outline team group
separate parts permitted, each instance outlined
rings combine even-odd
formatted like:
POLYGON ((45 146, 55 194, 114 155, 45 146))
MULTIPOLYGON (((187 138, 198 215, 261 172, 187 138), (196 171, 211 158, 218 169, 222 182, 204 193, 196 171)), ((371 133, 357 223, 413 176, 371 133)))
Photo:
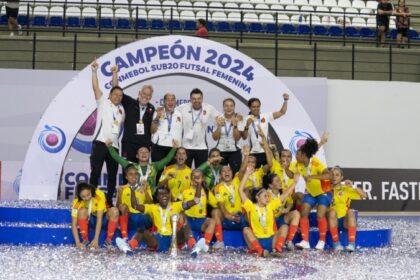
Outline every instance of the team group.
POLYGON ((116 245, 124 252, 133 251, 143 241, 150 250, 161 252, 169 251, 173 232, 170 218, 176 214, 180 217, 176 225, 176 237, 179 248, 187 246, 193 256, 210 249, 217 250, 224 247, 223 230, 241 230, 250 252, 263 256, 281 254, 284 247, 289 250, 310 248, 309 239, 309 212, 316 208, 319 233, 319 240, 315 249, 324 250, 327 230, 331 232, 334 250, 355 251, 356 223, 353 211, 349 208, 351 200, 365 198, 366 194, 361 189, 353 187, 351 181, 343 179, 343 171, 337 166, 330 170, 315 156, 320 146, 328 140, 323 136, 319 143, 314 139, 309 138, 299 147, 293 162, 291 151, 284 149, 279 153, 275 146, 268 143, 268 124, 286 114, 289 95, 283 94, 283 104, 279 111, 268 113, 260 113, 261 102, 256 97, 248 100, 249 114, 243 116, 235 112, 235 100, 228 98, 223 101, 223 113, 219 113, 212 105, 203 102, 203 92, 199 89, 193 89, 190 94, 190 103, 176 106, 176 96, 170 92, 164 95, 164 107, 155 109, 150 102, 153 92, 152 86, 143 86, 136 100, 124 94, 122 88, 118 86, 118 67, 112 67, 112 88, 107 98, 100 90, 97 76, 98 62, 92 62, 92 83, 97 105, 97 122, 90 160, 91 174, 89 183, 81 181, 76 188, 76 195, 72 207, 72 232, 77 248, 99 248, 99 237, 102 227, 107 229, 105 245, 110 248, 116 228, 120 228, 122 238, 116 238, 116 245), (108 174, 107 195, 97 188, 98 180, 105 161, 108 174), (118 163, 124 168, 125 183, 117 189, 116 208, 113 203, 118 163), (215 148, 208 150, 206 138, 207 126, 214 121, 216 125, 211 135, 217 143, 215 148), (340 230, 348 230, 348 244, 344 249, 339 239, 340 230), (298 229, 303 240, 296 245, 292 242, 298 229), (94 238, 89 242, 89 227, 94 229, 94 238), (196 242, 193 232, 202 232, 201 238, 196 242), (135 235, 128 239, 128 229, 136 231, 135 235), (238 143, 242 139, 248 143, 239 148, 238 143), (119 139, 122 129, 121 148, 121 156, 119 152, 119 139), (190 169, 193 162, 196 169, 190 169))

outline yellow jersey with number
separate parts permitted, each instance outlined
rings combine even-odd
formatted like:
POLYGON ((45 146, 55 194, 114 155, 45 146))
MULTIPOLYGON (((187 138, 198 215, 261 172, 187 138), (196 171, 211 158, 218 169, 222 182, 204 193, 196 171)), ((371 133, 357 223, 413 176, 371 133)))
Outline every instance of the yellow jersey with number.
POLYGON ((177 164, 172 164, 174 165, 167 166, 164 170, 160 178, 159 182, 163 181, 167 178, 168 174, 173 173, 175 174, 175 178, 168 180, 168 186, 171 193, 172 197, 178 200, 181 200, 181 195, 184 190, 189 188, 191 184, 191 173, 192 171, 190 167, 185 167, 184 169, 180 170, 177 169, 177 164))
POLYGON ((238 180, 233 180, 230 185, 227 184, 223 182, 216 185, 214 189, 217 202, 223 204, 227 212, 231 214, 241 212, 242 208, 241 207, 241 201, 239 193, 239 185, 238 180))
POLYGON ((168 204, 167 208, 163 208, 158 204, 148 204, 144 205, 145 209, 144 213, 149 215, 152 218, 153 224, 156 228, 158 233, 162 235, 168 236, 172 235, 171 217, 172 215, 181 213, 183 210, 182 206, 182 202, 173 202, 168 204))

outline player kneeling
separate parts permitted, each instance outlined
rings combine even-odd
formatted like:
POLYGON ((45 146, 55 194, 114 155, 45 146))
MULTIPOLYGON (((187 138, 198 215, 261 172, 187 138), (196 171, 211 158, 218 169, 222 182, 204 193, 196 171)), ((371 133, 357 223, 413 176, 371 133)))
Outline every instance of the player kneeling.
POLYGON ((182 196, 182 201, 189 201, 195 197, 197 192, 201 189, 201 197, 198 203, 185 211, 188 226, 185 227, 185 234, 188 240, 188 244, 192 251, 191 255, 194 257, 201 251, 207 252, 209 248, 209 245, 214 235, 216 222, 213 218, 207 218, 207 208, 208 198, 204 186, 204 176, 201 170, 194 169, 191 176, 192 182, 192 187, 183 191, 182 196), (204 239, 202 238, 196 243, 191 231, 192 230, 204 233, 204 239))
POLYGON ((197 190, 194 199, 186 202, 171 202, 171 195, 167 186, 161 186, 157 188, 156 194, 158 203, 154 204, 138 204, 134 192, 131 192, 131 203, 133 208, 152 217, 153 225, 157 231, 153 233, 147 230, 139 230, 128 243, 123 238, 117 238, 116 242, 118 247, 124 252, 128 252, 138 247, 139 242, 144 241, 149 249, 159 252, 167 252, 170 248, 172 232, 171 221, 171 216, 178 214, 185 210, 189 209, 200 202, 201 192, 201 185, 197 190))
POLYGON ((119 220, 120 227, 122 238, 128 239, 128 229, 138 229, 143 230, 152 227, 152 222, 149 215, 141 213, 132 207, 131 200, 131 192, 134 192, 137 200, 139 204, 151 204, 153 201, 150 187, 146 181, 138 182, 138 172, 135 166, 130 165, 125 169, 127 184, 119 188, 117 195, 117 206, 121 214, 119 220))
POLYGON ((106 207, 106 200, 105 195, 102 191, 97 189, 92 185, 85 182, 80 182, 76 187, 76 197, 72 204, 72 233, 77 247, 81 249, 86 249, 86 247, 89 243, 88 236, 88 232, 89 228, 95 228, 95 232, 94 237, 90 244, 91 248, 95 249, 99 248, 99 239, 101 228, 107 228, 107 235, 105 243, 107 247, 112 245, 112 238, 116 230, 118 223, 119 213, 117 208, 113 207, 107 210, 106 207), (79 226, 82 243, 80 240, 79 235, 76 227, 79 226))
MULTIPOLYGON (((247 179, 254 171, 253 166, 248 166, 244 175, 241 181, 239 191, 242 202, 242 206, 245 210, 251 227, 246 227, 243 231, 245 240, 251 250, 256 251, 259 256, 266 257, 270 251, 275 255, 279 255, 281 253, 284 241, 284 235, 281 230, 277 230, 277 226, 275 224, 274 213, 275 209, 280 208, 282 199, 269 201, 270 200, 268 192, 263 188, 252 190, 251 197, 254 203, 248 198, 244 191, 247 179)), ((294 184, 283 194, 284 198, 291 194, 296 184, 294 184)), ((295 174, 295 181, 297 181, 299 175, 295 174)))
POLYGON ((359 200, 368 196, 362 189, 352 186, 351 182, 347 181, 343 182, 343 173, 340 167, 334 167, 332 170, 333 196, 333 201, 328 213, 328 219, 330 231, 333 241, 333 249, 339 251, 344 249, 339 240, 338 231, 348 230, 348 244, 345 249, 350 252, 355 251, 356 227, 356 221, 354 211, 348 207, 350 207, 351 200, 359 200))
POLYGON ((212 214, 216 222, 216 237, 218 241, 212 247, 218 249, 225 247, 224 246, 222 229, 233 230, 243 230, 248 224, 244 216, 241 211, 241 201, 239 193, 239 189, 240 181, 238 177, 233 178, 233 173, 231 168, 227 165, 221 168, 221 182, 215 186, 214 190, 218 206, 218 209, 214 210, 212 214))

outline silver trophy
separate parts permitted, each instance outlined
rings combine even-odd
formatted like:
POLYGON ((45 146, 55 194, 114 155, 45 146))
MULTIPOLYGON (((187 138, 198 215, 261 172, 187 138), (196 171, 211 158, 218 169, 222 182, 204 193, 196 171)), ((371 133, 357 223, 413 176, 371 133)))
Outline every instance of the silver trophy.
POLYGON ((177 223, 179 219, 179 215, 175 214, 171 216, 172 235, 171 245, 170 248, 169 253, 171 257, 177 257, 178 255, 178 250, 176 234, 177 228, 177 223))

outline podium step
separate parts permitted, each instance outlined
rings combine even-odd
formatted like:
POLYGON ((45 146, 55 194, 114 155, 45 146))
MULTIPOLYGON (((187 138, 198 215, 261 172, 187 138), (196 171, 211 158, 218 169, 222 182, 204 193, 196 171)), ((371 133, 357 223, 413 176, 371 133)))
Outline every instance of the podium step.
MULTIPOLYGON (((12 244, 17 245, 26 244, 30 245, 41 244, 62 245, 75 243, 71 231, 71 218, 69 209, 49 209, 27 208, 0 207, 0 244, 12 244)), ((381 247, 390 245, 392 236, 392 229, 365 230, 359 229, 356 236, 356 243, 358 247, 381 247)), ((233 247, 245 247, 246 245, 241 231, 226 231, 223 232, 225 245, 233 247)), ((310 241, 311 247, 315 246, 318 240, 319 236, 317 229, 311 229, 310 234, 310 241)), ((343 245, 347 245, 347 232, 343 232, 339 234, 343 245)), ((101 230, 100 241, 102 245, 106 236, 106 229, 101 230)), ((326 243, 327 248, 332 247, 332 241, 328 232, 326 243)), ((294 242, 299 242, 301 239, 299 232, 295 238, 294 242)), ((91 228, 89 236, 90 240, 93 238, 94 230, 91 228)), ((118 229, 114 235, 114 239, 121 236, 118 229)), ((316 213, 311 213, 310 218, 316 221, 316 213)), ((129 237, 134 236, 135 230, 129 231, 129 237)), ((198 239, 202 234, 196 231, 194 234, 198 239)), ((316 224, 311 223, 311 227, 316 227, 316 224)))

